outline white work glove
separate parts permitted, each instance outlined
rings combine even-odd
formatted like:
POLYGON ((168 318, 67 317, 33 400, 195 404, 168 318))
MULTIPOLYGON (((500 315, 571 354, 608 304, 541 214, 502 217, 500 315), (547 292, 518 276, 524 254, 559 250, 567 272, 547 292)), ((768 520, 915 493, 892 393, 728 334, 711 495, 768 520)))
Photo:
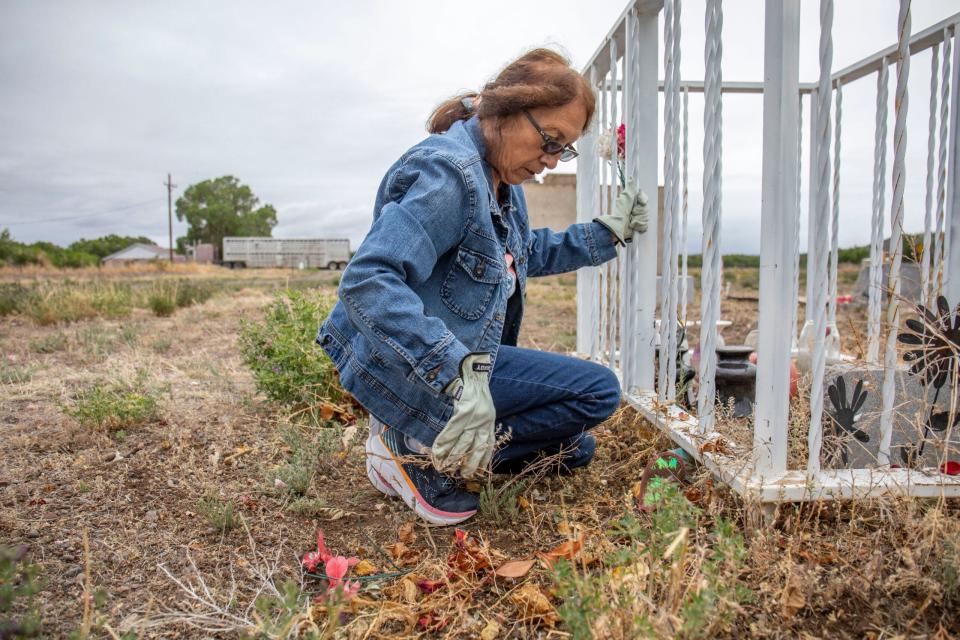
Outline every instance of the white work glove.
POLYGON ((489 468, 496 443, 495 428, 496 412, 489 387, 489 379, 492 366, 489 353, 470 353, 461 361, 460 376, 447 385, 444 391, 454 398, 454 411, 449 421, 436 438, 431 449, 434 467, 445 473, 459 472, 460 476, 468 479, 489 468))
POLYGON ((634 232, 642 233, 646 232, 648 224, 647 197, 643 191, 637 188, 633 180, 629 180, 626 186, 617 197, 613 214, 595 218, 594 220, 608 228, 616 237, 620 244, 632 242, 634 232))

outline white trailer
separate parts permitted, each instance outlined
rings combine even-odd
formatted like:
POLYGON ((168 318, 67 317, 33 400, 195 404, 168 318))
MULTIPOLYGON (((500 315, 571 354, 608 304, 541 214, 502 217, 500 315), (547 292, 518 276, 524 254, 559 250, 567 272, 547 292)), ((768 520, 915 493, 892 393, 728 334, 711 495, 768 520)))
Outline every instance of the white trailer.
POLYGON ((350 257, 349 239, 333 238, 309 238, 285 239, 266 237, 224 237, 223 242, 223 265, 232 268, 244 267, 261 268, 269 267, 280 268, 313 268, 344 269, 350 257))

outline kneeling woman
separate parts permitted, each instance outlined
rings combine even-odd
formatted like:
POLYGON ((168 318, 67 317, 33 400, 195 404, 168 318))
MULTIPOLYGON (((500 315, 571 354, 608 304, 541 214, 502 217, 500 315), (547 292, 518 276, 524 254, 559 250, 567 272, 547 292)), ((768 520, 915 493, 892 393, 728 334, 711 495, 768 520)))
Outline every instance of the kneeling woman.
POLYGON ((596 107, 592 88, 560 54, 538 48, 513 61, 478 94, 463 95, 440 105, 429 121, 430 136, 406 152, 387 172, 377 193, 372 227, 341 278, 338 303, 320 328, 317 340, 338 368, 343 385, 371 414, 371 431, 366 445, 368 478, 385 495, 398 495, 425 520, 435 524, 455 524, 477 513, 478 497, 458 486, 457 478, 472 478, 484 473, 518 472, 541 456, 552 455, 568 470, 588 464, 595 453, 595 440, 587 431, 610 416, 619 404, 620 390, 616 377, 604 366, 566 356, 516 347, 528 277, 562 273, 614 259, 617 247, 646 225, 645 197, 631 187, 619 196, 614 213, 558 232, 530 228, 521 182, 578 154, 572 146, 588 126, 596 107))

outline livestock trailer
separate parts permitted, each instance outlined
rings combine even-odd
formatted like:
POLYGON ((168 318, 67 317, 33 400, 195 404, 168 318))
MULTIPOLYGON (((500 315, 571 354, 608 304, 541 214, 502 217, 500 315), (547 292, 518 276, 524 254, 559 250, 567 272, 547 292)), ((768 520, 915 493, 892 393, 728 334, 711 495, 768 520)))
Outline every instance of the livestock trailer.
POLYGON ((344 269, 350 257, 349 238, 308 238, 286 239, 266 237, 224 237, 222 265, 234 268, 242 267, 263 268, 267 267, 282 268, 313 268, 344 269))

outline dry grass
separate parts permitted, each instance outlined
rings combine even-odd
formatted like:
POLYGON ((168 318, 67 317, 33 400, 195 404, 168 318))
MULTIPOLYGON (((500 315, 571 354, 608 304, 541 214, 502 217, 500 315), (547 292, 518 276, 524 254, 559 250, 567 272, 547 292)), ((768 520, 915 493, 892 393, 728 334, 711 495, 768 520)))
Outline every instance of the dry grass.
MULTIPOLYGON (((782 506, 772 524, 763 524, 756 507, 742 502, 701 472, 676 511, 665 510, 676 522, 636 511, 636 490, 644 464, 669 443, 627 407, 596 429, 599 444, 596 462, 573 476, 531 478, 500 513, 484 512, 464 525, 473 537, 454 544, 452 529, 432 529, 415 522, 404 505, 380 494, 366 481, 362 448, 349 438, 336 463, 317 466, 301 505, 265 481, 293 455, 279 428, 285 419, 258 397, 236 349, 239 320, 259 317, 270 288, 283 285, 289 273, 203 273, 191 277, 223 279, 237 290, 161 319, 139 309, 125 320, 98 319, 44 328, 17 316, 0 319, 0 353, 4 364, 30 371, 26 378, 0 382, 0 544, 30 544, 30 560, 41 565, 46 587, 37 597, 47 636, 59 638, 80 629, 102 638, 134 631, 140 637, 235 637, 243 631, 272 638, 313 631, 333 637, 561 638, 582 627, 600 638, 676 635, 686 637, 947 637, 960 633, 960 521, 956 502, 908 500, 782 506), (99 382, 139 377, 158 401, 159 416, 116 432, 83 427, 64 412, 76 391, 99 382), (408 573, 364 584, 364 591, 350 603, 310 600, 323 591, 322 583, 302 575, 298 558, 313 547, 317 527, 322 527, 332 551, 367 559, 378 572, 408 573), (520 579, 496 577, 491 570, 506 561, 544 556, 572 558, 565 579, 542 558, 520 579), (212 495, 232 506, 240 527, 213 527, 198 506, 212 495), (743 558, 717 560, 724 543, 742 537, 743 558), (701 621, 690 602, 717 596, 701 621), (636 519, 633 533, 610 533, 624 517, 636 519), (749 597, 735 597, 724 585, 742 586, 749 597), (253 603, 268 595, 273 606, 258 610, 253 603), (717 528, 723 520, 732 523, 728 533, 717 528)), ((521 345, 558 350, 572 349, 575 324, 574 277, 562 276, 532 282, 521 345)), ((300 284, 334 288, 330 274, 298 275, 300 284)), ((748 319, 756 307, 746 302, 724 306, 724 314, 748 319)), ((500 497, 511 493, 510 478, 496 477, 487 490, 500 497)), ((108 278, 151 279, 168 274, 132 272, 108 278)), ((30 272, 18 277, 56 279, 56 274, 30 272)))

